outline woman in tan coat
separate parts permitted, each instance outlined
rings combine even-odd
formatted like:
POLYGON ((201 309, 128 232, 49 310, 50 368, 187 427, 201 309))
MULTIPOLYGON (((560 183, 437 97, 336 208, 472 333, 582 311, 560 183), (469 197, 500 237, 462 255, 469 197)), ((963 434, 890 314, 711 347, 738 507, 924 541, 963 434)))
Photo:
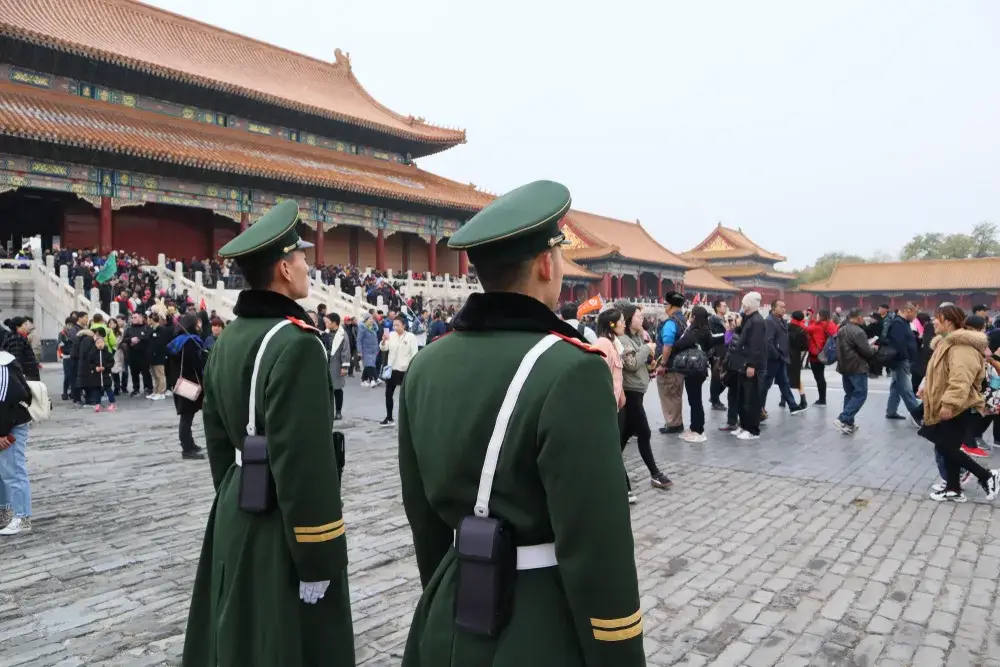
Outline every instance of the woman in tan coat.
POLYGON ((976 477, 990 500, 995 498, 1000 487, 1000 470, 986 470, 960 449, 975 412, 981 413, 984 403, 981 389, 985 374, 983 351, 988 344, 984 333, 964 329, 966 314, 955 305, 947 304, 940 307, 935 314, 935 331, 938 335, 932 343, 933 353, 928 362, 923 392, 924 424, 920 431, 921 435, 934 443, 936 453, 943 464, 945 475, 944 488, 932 491, 931 498, 936 501, 966 502, 959 478, 962 468, 966 469, 976 477))

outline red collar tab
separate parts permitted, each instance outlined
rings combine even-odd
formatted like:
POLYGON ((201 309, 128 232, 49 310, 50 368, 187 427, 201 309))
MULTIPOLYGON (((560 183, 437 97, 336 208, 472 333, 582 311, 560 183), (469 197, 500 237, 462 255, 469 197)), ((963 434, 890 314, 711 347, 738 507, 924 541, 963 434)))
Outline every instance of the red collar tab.
POLYGON ((550 333, 565 341, 589 353, 597 354, 603 357, 606 355, 598 348, 587 343, 583 342, 576 338, 564 335, 554 331, 550 331, 550 333))
POLYGON ((296 326, 301 329, 321 336, 321 331, 312 325, 300 319, 289 316, 285 316, 289 321, 296 326))

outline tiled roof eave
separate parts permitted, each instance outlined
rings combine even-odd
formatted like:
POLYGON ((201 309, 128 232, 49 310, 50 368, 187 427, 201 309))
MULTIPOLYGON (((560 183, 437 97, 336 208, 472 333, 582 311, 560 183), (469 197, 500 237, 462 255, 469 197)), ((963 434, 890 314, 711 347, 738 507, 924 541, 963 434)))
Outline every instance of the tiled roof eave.
POLYGON ((43 132, 34 133, 21 131, 10 131, 0 127, 0 135, 112 154, 124 155, 215 172, 258 177, 278 181, 289 182, 400 201, 404 201, 472 212, 480 211, 482 206, 460 202, 448 201, 412 194, 405 194, 335 179, 331 183, 314 178, 301 178, 287 172, 280 172, 276 170, 252 168, 244 170, 234 169, 223 163, 208 160, 190 159, 180 159, 155 151, 146 151, 123 145, 114 145, 107 142, 89 142, 62 138, 43 132))
MULTIPOLYGON (((95 49, 91 49, 66 42, 60 39, 26 30, 13 30, 6 26, 0 26, 0 34, 59 51, 116 65, 163 78, 219 90, 297 111, 303 112, 416 142, 449 146, 466 143, 466 134, 464 130, 454 131, 455 137, 436 137, 408 132, 344 114, 314 107, 248 89, 232 84, 185 73, 165 67, 160 67, 95 49)), ((428 126, 442 132, 450 132, 446 129, 428 126)))

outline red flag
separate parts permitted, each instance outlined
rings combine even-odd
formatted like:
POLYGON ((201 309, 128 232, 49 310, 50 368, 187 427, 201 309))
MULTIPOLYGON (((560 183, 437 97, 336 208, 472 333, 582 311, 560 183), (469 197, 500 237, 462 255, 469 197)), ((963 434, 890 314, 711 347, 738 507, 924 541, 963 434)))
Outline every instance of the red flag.
POLYGON ((207 310, 207 306, 205 301, 202 297, 199 304, 199 310, 207 310))
POLYGON ((696 294, 692 302, 692 306, 700 305, 699 304, 701 300, 700 295, 700 293, 696 293, 696 294))

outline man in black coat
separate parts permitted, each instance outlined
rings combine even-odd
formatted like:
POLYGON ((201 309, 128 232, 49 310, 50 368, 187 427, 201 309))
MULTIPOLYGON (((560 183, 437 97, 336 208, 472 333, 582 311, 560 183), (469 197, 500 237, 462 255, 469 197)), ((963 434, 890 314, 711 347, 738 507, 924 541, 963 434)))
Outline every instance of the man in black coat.
POLYGON ((128 358, 128 367, 131 375, 133 389, 131 396, 138 396, 140 385, 139 379, 142 378, 142 387, 145 394, 150 395, 154 389, 150 369, 149 341, 150 331, 143 314, 137 312, 132 314, 130 325, 125 329, 121 344, 125 345, 128 358))
POLYGON ((735 432, 740 440, 757 440, 760 436, 760 422, 761 410, 759 373, 765 371, 767 360, 766 335, 766 325, 759 311, 761 296, 756 292, 751 292, 743 297, 743 317, 735 352, 740 361, 739 379, 738 394, 740 405, 739 413, 740 429, 735 432))
MULTIPOLYGON (((783 401, 788 405, 791 414, 801 414, 808 406, 800 406, 791 389, 788 376, 788 367, 791 362, 788 326, 784 319, 786 308, 785 302, 779 299, 772 302, 771 311, 765 322, 766 338, 767 370, 761 386, 761 400, 762 406, 766 405, 766 398, 772 384, 777 384, 783 401)), ((796 359, 796 363, 800 363, 800 359, 796 359)))

